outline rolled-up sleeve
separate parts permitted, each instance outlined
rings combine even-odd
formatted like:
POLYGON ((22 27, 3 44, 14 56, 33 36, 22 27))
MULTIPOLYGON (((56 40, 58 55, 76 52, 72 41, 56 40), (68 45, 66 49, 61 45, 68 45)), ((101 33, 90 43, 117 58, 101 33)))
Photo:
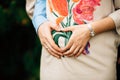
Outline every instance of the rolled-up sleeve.
POLYGON ((109 15, 113 20, 115 24, 117 33, 120 35, 120 0, 114 0, 115 8, 116 9, 118 9, 109 15))
POLYGON ((39 27, 43 22, 47 21, 46 14, 46 0, 37 0, 35 4, 35 6, 33 14, 32 22, 35 28, 36 32, 37 32, 39 27))
POLYGON ((26 11, 28 15, 30 18, 31 20, 33 16, 33 14, 34 7, 36 0, 26 0, 26 11))

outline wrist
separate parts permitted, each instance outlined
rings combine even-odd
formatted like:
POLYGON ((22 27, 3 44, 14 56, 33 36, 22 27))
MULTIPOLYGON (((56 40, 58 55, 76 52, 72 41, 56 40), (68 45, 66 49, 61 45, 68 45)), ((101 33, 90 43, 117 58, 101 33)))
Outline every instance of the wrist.
POLYGON ((91 24, 87 24, 87 26, 90 32, 90 36, 93 37, 95 36, 95 31, 93 29, 91 24))

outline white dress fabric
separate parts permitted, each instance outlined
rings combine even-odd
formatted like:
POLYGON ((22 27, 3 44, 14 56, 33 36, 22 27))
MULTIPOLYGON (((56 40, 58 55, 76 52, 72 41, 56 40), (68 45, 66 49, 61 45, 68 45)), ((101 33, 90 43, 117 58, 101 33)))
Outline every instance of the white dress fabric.
MULTIPOLYGON (((113 30, 99 34, 94 37, 90 39, 89 44, 90 42, 89 54, 85 55, 81 54, 80 56, 76 58, 72 57, 63 57, 60 59, 58 59, 49 54, 45 48, 43 47, 42 49, 40 73, 40 80, 116 80, 116 69, 117 51, 117 47, 120 42, 119 43, 120 39, 120 10, 116 11, 115 12, 115 8, 119 8, 120 6, 120 0, 115 0, 115 5, 113 4, 113 0, 101 0, 100 5, 99 7, 96 7, 96 9, 94 13, 94 18, 92 21, 98 20, 105 17, 110 16, 114 21, 116 26, 116 30, 113 30)), ((54 16, 50 12, 48 2, 48 0, 46 5, 47 9, 47 17, 49 20, 54 22, 55 20, 54 16)), ((65 44, 64 43, 63 39, 60 39, 59 43, 61 44, 65 44)), ((102 24, 101 25, 102 27, 102 24)))

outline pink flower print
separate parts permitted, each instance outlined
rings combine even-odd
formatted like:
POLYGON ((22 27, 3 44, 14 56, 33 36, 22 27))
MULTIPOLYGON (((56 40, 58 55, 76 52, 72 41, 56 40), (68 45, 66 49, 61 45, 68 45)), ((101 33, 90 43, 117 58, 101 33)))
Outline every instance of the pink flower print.
POLYGON ((80 0, 80 1, 73 9, 73 17, 74 21, 78 24, 83 24, 85 20, 86 21, 87 20, 88 21, 93 20, 93 12, 95 11, 95 7, 100 5, 100 0, 80 0))

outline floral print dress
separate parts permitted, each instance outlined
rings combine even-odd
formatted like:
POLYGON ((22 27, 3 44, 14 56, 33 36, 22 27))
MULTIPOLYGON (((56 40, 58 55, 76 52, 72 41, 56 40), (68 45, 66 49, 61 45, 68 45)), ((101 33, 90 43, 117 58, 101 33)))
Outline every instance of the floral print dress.
MULTIPOLYGON (((59 25, 59 26, 64 28, 67 27, 71 26, 76 25, 86 24, 103 18, 107 16, 109 16, 115 20, 116 27, 116 31, 114 30, 113 30, 99 34, 92 38, 90 40, 87 44, 85 48, 85 49, 80 56, 76 58, 72 57, 63 57, 60 59, 58 59, 49 54, 45 48, 43 47, 42 51, 40 75, 41 80, 116 80, 116 67, 117 51, 117 47, 120 40, 119 39, 120 32, 119 27, 120 29, 120 24, 118 24, 118 22, 120 19, 120 11, 114 12, 115 8, 113 2, 113 0, 47 0, 46 6, 47 10, 47 16, 48 20, 49 20, 59 25), (116 19, 115 15, 116 16, 119 18, 119 19, 116 19), (87 55, 83 55, 86 53, 87 53, 87 55)), ((67 43, 72 33, 73 32, 60 32, 52 31, 53 38, 56 44, 60 47, 64 47, 67 43)), ((117 3, 117 8, 120 8, 120 3, 117 3)), ((117 1, 120 2, 120 0, 117 1)))

